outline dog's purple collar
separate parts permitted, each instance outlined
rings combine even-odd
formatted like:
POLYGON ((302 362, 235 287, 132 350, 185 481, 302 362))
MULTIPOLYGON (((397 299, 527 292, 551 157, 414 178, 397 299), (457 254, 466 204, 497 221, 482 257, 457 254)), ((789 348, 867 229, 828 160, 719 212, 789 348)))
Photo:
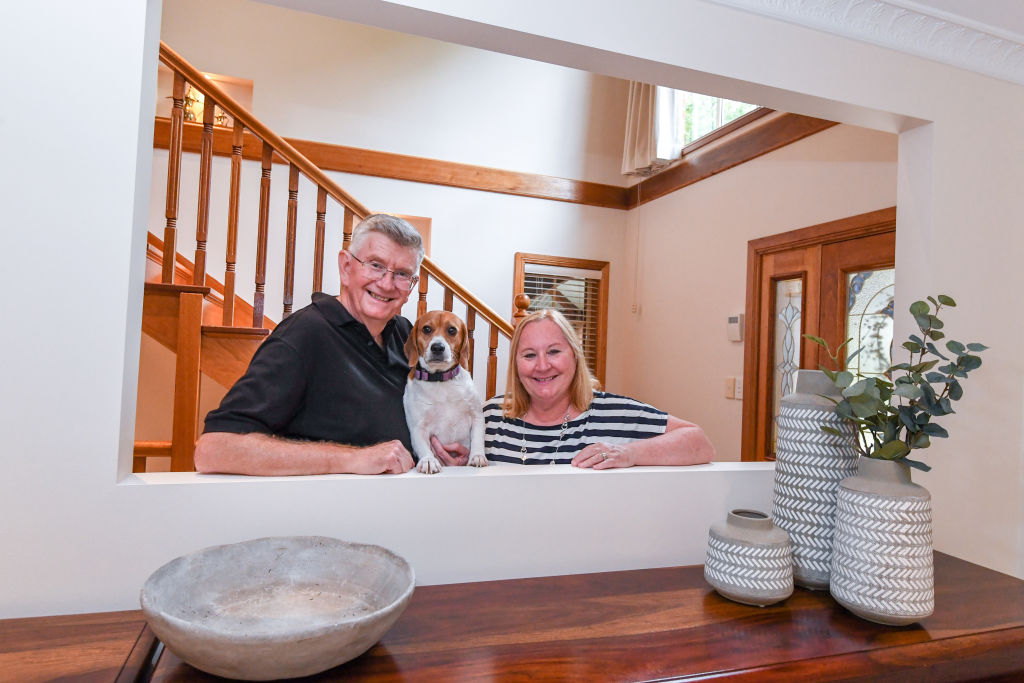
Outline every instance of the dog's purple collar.
POLYGON ((460 366, 456 365, 450 370, 443 372, 429 372, 417 367, 414 373, 414 379, 432 382, 441 382, 451 380, 459 374, 460 366))

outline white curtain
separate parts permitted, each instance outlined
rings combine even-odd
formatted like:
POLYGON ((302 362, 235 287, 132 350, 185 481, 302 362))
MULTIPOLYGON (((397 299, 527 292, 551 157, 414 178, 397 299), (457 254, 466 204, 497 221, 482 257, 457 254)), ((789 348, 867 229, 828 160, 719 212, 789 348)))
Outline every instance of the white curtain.
POLYGON ((683 147, 685 100, 686 93, 668 88, 633 81, 630 85, 622 168, 622 173, 626 175, 649 175, 663 168, 679 157, 683 147))

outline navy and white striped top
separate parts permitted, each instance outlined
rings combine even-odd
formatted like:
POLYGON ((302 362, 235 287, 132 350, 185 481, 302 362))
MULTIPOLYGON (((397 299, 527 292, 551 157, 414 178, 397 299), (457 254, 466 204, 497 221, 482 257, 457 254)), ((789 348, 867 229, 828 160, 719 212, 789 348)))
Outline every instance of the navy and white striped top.
POLYGON ((665 433, 668 414, 649 405, 631 398, 604 392, 595 392, 593 401, 587 410, 569 422, 563 436, 562 425, 539 426, 528 423, 521 419, 507 419, 502 414, 502 395, 490 400, 484 406, 485 428, 485 454, 489 461, 530 465, 547 464, 569 464, 574 455, 588 445, 601 442, 617 445, 653 437, 665 433), (521 450, 525 441, 526 450, 525 457, 521 450))

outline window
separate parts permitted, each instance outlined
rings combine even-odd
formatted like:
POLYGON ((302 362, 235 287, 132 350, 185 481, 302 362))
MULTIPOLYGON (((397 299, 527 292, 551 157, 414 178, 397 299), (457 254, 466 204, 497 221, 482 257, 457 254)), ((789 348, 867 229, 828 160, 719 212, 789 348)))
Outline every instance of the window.
POLYGON ((608 280, 609 262, 521 253, 515 253, 513 297, 522 292, 531 297, 529 311, 551 308, 560 311, 570 322, 581 339, 588 368, 604 384, 606 356, 608 280))
POLYGON ((760 108, 756 105, 705 95, 658 86, 656 100, 657 122, 657 156, 661 159, 676 159, 686 152, 689 146, 716 131, 760 108))

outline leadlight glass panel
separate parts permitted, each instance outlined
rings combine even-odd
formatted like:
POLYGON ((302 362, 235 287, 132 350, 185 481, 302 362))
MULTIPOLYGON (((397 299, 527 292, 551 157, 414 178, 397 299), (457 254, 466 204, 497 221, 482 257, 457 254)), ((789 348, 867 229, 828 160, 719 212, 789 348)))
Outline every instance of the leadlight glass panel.
POLYGON ((803 285, 802 277, 775 281, 774 286, 774 304, 775 318, 773 366, 772 425, 770 451, 774 456, 777 433, 776 417, 779 413, 781 397, 794 392, 796 372, 799 368, 802 336, 802 319, 803 285))
POLYGON ((848 347, 851 352, 861 348, 861 352, 848 363, 847 370, 858 376, 874 376, 883 375, 892 363, 892 343, 893 337, 895 270, 891 268, 847 274, 847 291, 846 338, 853 338, 848 347))

